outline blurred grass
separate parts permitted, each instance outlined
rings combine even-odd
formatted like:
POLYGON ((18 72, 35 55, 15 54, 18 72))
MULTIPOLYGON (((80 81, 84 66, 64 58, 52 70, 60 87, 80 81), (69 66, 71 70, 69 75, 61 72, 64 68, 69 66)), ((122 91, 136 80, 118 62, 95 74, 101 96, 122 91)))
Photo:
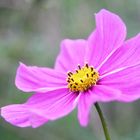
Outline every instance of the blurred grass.
MULTIPOLYGON (((29 94, 25 94, 15 88, 14 81, 16 69, 20 61, 30 65, 47 66, 52 68, 59 50, 59 45, 62 39, 67 38, 86 38, 93 29, 95 27, 94 14, 104 7, 120 15, 127 25, 128 31, 128 38, 135 35, 140 29, 140 1, 136 0, 116 0, 118 1, 112 0, 73 0, 23 0, 0 0, 0 78, 0 106, 2 106, 13 103, 22 103, 28 98, 29 94)), ((36 129, 28 128, 18 128, 7 123, 2 119, 0 119, 0 140, 47 140, 85 140, 99 140, 104 139, 99 120, 95 110, 92 110, 90 125, 86 128, 83 128, 78 124, 76 110, 70 115, 54 122, 50 122, 42 127, 36 129)), ((140 140, 140 122, 139 120, 140 112, 139 108, 140 102, 137 101, 129 104, 119 103, 112 103, 102 104, 102 107, 107 119, 113 140, 140 140)))

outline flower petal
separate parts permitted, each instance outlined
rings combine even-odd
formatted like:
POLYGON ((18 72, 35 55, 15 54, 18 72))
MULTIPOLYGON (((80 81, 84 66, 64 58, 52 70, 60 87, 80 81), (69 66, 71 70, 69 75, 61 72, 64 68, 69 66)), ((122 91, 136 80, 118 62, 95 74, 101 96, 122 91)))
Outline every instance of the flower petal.
POLYGON ((92 105, 95 101, 95 99, 91 97, 93 96, 91 94, 93 93, 87 92, 84 93, 81 93, 78 103, 78 117, 79 121, 82 126, 87 126, 88 125, 89 117, 90 110, 92 105))
POLYGON ((84 63, 85 50, 86 46, 86 41, 81 39, 77 40, 74 40, 66 39, 62 41, 61 45, 61 49, 60 53, 57 58, 55 66, 55 70, 56 69, 60 71, 68 72, 70 70, 74 70, 76 69, 78 64, 83 65, 84 63))
POLYGON ((127 41, 119 48, 114 52, 106 62, 106 64, 105 62, 101 68, 100 67, 99 73, 102 74, 102 75, 112 71, 116 69, 128 66, 136 65, 136 64, 140 63, 140 34, 138 34, 138 35, 127 41))
POLYGON ((113 101, 117 99, 121 96, 121 91, 117 89, 104 85, 97 85, 93 87, 92 91, 89 92, 92 92, 92 98, 94 98, 96 102, 106 102, 113 101))
POLYGON ((37 91, 42 92, 50 90, 53 90, 58 88, 63 87, 67 85, 66 80, 66 76, 63 74, 52 69, 39 67, 33 66, 27 66, 21 63, 20 62, 20 66, 19 66, 17 71, 15 83, 17 87, 21 90, 26 92, 37 91))
POLYGON ((82 126, 87 126, 89 119, 89 115, 91 107, 93 104, 93 103, 102 101, 103 102, 113 101, 119 98, 121 94, 122 93, 118 90, 107 86, 101 85, 97 85, 93 87, 91 91, 90 89, 89 91, 85 93, 81 93, 80 98, 78 102, 78 117, 79 121, 82 126))
POLYGON ((112 51, 120 46, 123 42, 126 36, 126 29, 125 25, 121 19, 116 15, 108 11, 103 9, 98 13, 96 15, 96 30, 89 36, 88 43, 87 51, 86 56, 87 61, 89 61, 90 65, 93 65, 96 69, 105 59, 112 51))
POLYGON ((78 100, 77 101, 78 95, 79 94, 73 93, 69 93, 68 89, 60 89, 56 91, 52 91, 45 93, 37 93, 30 97, 28 101, 26 103, 22 104, 12 105, 6 106, 1 108, 1 116, 6 119, 5 120, 14 125, 21 127, 26 127, 31 126, 35 128, 45 123, 49 120, 54 120, 64 116, 68 114, 76 107, 78 100))
POLYGON ((78 95, 75 93, 70 93, 67 88, 66 90, 64 87, 64 89, 60 89, 56 91, 52 91, 44 93, 37 93, 32 96, 27 102, 26 105, 28 105, 31 111, 41 116, 49 118, 49 120, 54 120, 64 116, 68 114, 76 107, 77 101, 76 102, 78 95))
POLYGON ((126 67, 126 69, 121 70, 117 72, 109 74, 100 79, 99 83, 100 85, 104 85, 117 89, 121 91, 121 96, 116 100, 121 101, 130 102, 135 100, 139 98, 140 98, 140 65, 136 65, 138 66, 127 67, 129 68, 126 67))
POLYGON ((5 120, 14 125, 20 127, 27 127, 32 126, 33 128, 40 127, 38 126, 42 125, 48 121, 47 119, 40 116, 29 111, 29 109, 26 105, 22 104, 19 104, 15 105, 9 105, 1 108, 1 115, 5 120))

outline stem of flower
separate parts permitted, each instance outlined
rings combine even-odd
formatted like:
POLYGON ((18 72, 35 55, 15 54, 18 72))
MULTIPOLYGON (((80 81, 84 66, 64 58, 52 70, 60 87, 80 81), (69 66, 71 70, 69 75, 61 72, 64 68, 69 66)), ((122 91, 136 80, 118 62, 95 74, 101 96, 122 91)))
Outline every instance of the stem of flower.
POLYGON ((97 111, 101 121, 104 132, 104 133, 106 140, 111 140, 108 130, 105 120, 103 116, 103 114, 98 103, 96 101, 95 106, 95 107, 97 111))

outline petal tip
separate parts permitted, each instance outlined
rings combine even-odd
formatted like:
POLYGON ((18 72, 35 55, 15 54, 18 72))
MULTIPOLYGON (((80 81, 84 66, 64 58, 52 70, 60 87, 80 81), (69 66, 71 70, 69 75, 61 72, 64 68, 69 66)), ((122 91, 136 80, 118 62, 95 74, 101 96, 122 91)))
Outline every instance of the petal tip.
POLYGON ((38 116, 40 115, 34 113, 30 110, 28 108, 30 107, 28 107, 24 104, 17 104, 13 105, 9 105, 1 108, 0 111, 1 109, 1 114, 2 118, 3 118, 8 122, 13 125, 19 127, 29 127, 36 128, 42 125, 48 121, 49 120, 41 116, 38 116))

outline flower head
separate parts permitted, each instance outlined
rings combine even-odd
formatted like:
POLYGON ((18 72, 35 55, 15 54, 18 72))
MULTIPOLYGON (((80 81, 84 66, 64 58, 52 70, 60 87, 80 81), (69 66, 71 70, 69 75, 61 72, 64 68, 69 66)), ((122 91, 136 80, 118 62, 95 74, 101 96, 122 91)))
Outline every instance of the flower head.
POLYGON ((17 87, 21 90, 25 92, 35 92, 25 103, 21 104, 9 105, 1 108, 1 114, 4 119, 14 125, 21 127, 26 127, 28 126, 37 127, 45 123, 50 120, 54 120, 67 115, 78 106, 78 117, 79 121, 82 126, 86 126, 88 124, 89 116, 90 109, 93 104, 97 102, 119 101, 126 102, 130 102, 140 98, 140 34, 126 41, 125 42, 126 33, 126 29, 125 25, 121 19, 116 15, 104 9, 95 15, 96 21, 96 28, 90 35, 86 40, 82 39, 74 40, 66 39, 62 41, 60 54, 57 57, 54 69, 32 66, 27 66, 21 63, 17 71, 16 78, 15 82, 17 87))

